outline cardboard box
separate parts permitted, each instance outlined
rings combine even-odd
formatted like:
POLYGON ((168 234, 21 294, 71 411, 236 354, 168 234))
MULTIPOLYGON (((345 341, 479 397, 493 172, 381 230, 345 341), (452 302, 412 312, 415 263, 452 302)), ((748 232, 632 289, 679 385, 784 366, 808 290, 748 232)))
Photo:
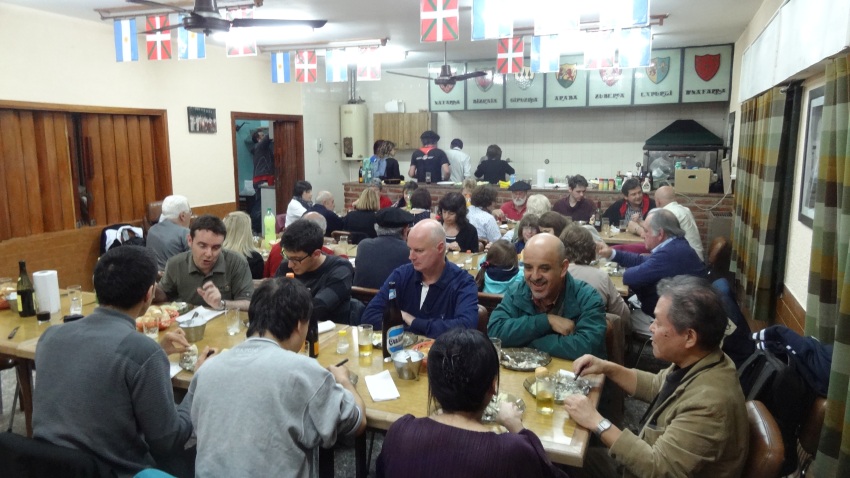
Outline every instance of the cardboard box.
POLYGON ((709 184, 711 177, 711 170, 706 168, 700 169, 680 169, 675 171, 675 188, 677 193, 692 194, 707 194, 709 189, 709 184))

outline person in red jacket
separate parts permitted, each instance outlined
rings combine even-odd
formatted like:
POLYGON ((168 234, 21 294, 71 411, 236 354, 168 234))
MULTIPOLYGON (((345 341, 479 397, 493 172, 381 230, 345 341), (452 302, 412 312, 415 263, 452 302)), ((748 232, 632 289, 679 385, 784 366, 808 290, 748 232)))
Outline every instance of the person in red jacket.
POLYGON ((629 178, 622 185, 621 192, 624 198, 614 202, 605 212, 602 217, 609 219, 612 226, 618 225, 621 220, 629 220, 627 230, 632 231, 640 227, 640 223, 645 219, 649 211, 656 208, 654 200, 650 199, 648 195, 644 194, 638 180, 634 178, 629 178))

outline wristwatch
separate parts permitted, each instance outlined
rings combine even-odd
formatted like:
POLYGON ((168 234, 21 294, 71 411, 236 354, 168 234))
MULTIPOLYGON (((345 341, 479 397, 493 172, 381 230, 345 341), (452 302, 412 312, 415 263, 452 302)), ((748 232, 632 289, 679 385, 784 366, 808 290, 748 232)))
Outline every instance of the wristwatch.
POLYGON ((221 301, 220 299, 220 305, 219 310, 225 310, 226 308, 226 301, 222 299, 221 301))
POLYGON ((595 429, 594 432, 597 436, 601 436, 601 434, 608 430, 612 425, 611 421, 606 418, 603 418, 598 424, 595 429))

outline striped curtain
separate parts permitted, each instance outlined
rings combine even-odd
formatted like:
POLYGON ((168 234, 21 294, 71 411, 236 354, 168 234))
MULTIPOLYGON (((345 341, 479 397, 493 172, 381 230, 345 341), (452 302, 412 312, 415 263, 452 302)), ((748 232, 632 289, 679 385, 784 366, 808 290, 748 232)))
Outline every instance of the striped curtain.
POLYGON ((736 174, 735 215, 732 258, 737 281, 743 289, 741 299, 745 308, 751 311, 753 319, 765 321, 773 317, 775 309, 775 285, 778 269, 775 261, 777 234, 777 221, 782 190, 785 154, 783 150, 787 140, 786 95, 777 87, 742 104, 741 111, 742 118, 738 165, 736 174))
POLYGON ((834 343, 834 348, 827 407, 814 470, 817 477, 850 477, 850 419, 847 415, 850 403, 850 272, 850 166, 850 86, 850 55, 834 59, 827 65, 820 154, 818 160, 818 175, 809 280, 805 332, 826 343, 834 343))

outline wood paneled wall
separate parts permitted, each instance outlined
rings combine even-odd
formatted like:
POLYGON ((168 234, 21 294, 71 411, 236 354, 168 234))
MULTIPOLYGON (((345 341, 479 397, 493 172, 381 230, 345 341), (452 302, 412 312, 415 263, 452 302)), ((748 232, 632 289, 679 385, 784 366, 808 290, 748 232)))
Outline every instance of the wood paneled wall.
POLYGON ((776 308, 777 312, 776 323, 779 325, 783 325, 795 331, 800 335, 804 335, 805 323, 805 312, 802 307, 786 287, 784 286, 782 295, 777 300, 776 308))

